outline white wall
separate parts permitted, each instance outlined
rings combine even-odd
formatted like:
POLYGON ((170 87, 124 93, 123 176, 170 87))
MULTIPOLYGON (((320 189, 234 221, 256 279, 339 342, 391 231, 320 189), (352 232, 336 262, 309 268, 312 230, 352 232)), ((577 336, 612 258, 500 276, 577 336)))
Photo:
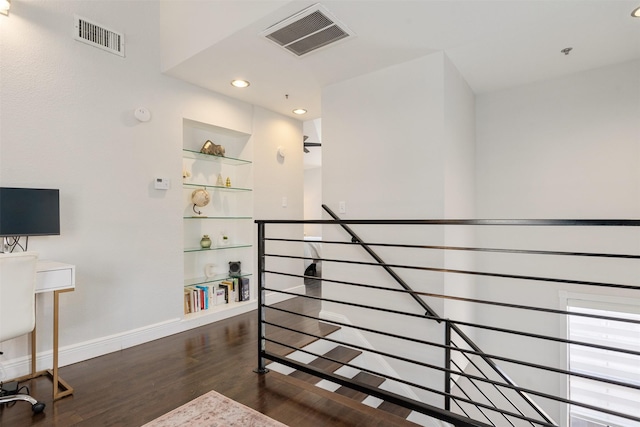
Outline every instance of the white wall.
POLYGON ((640 212, 640 149, 638 144, 640 108, 638 86, 640 79, 639 64, 635 62, 599 69, 545 82, 479 96, 477 107, 477 212, 481 217, 534 218, 620 218, 637 217, 640 212))
MULTIPOLYGON (((475 218, 475 95, 459 72, 445 55, 444 60, 444 142, 444 218, 449 219, 475 218)), ((473 276, 457 274, 444 275, 445 294, 464 297, 475 297, 473 276)), ((446 246, 454 246, 471 247, 475 246, 473 229, 465 226, 448 226, 444 229, 446 246)), ((461 251, 445 251, 444 256, 444 265, 446 269, 474 270, 473 253, 461 251)), ((469 321, 473 320, 474 309, 471 305, 445 299, 442 317, 469 321)), ((454 354, 461 369, 467 364, 466 359, 454 354)), ((476 333, 472 329, 464 332, 473 339, 476 333)))
MULTIPOLYGON (((346 214, 339 214, 341 218, 376 219, 397 219, 442 218, 445 214, 465 216, 473 213, 473 153, 466 150, 473 147, 474 97, 468 86, 443 53, 438 53, 330 86, 323 91, 323 186, 323 200, 337 214, 340 201, 346 201, 346 214)), ((407 328, 407 318, 387 316, 334 304, 323 304, 323 315, 343 317, 356 324, 411 336, 442 341, 444 336, 441 327, 433 322, 416 320, 407 328)), ((364 241, 444 244, 446 237, 443 227, 412 228, 408 227, 369 227, 354 225, 354 229, 364 241)), ((323 297, 387 307, 410 313, 425 313, 409 296, 394 297, 370 290, 362 291, 324 282, 323 297)), ((397 284, 378 268, 323 263, 323 277, 398 288, 397 284)), ((375 247, 375 251, 388 263, 442 267, 445 258, 440 251, 410 251, 375 247)), ((409 345, 374 335, 366 335, 372 345, 380 351, 406 351, 416 359, 427 363, 442 364, 442 352, 426 353, 409 345)), ((401 269, 398 274, 416 290, 439 293, 444 291, 444 280, 441 274, 401 269)), ((360 248, 323 245, 324 257, 372 261, 360 248)), ((349 240, 345 233, 330 227, 324 227, 323 238, 330 240, 349 240)), ((392 362, 393 367, 406 378, 416 377, 415 370, 401 364, 392 362)), ((444 310, 443 300, 428 299, 429 305, 442 315, 444 310)), ((435 384, 443 384, 442 378, 432 373, 435 384)))
MULTIPOLYGON (((478 216, 482 218, 614 218, 637 219, 640 214, 640 61, 635 61, 494 93, 477 96, 476 196, 478 216)), ((576 251, 640 253, 640 232, 631 229, 539 228, 532 230, 480 230, 477 235, 479 245, 576 251)), ((532 257, 478 255, 478 268, 487 271, 555 277, 638 285, 640 270, 636 262, 616 260, 579 260, 568 258, 562 260, 532 257)), ((561 309, 561 291, 598 295, 638 297, 637 292, 594 287, 583 287, 536 282, 493 279, 478 279, 477 292, 481 298, 561 309)), ((509 357, 521 358, 537 363, 566 368, 562 345, 543 344, 487 333, 480 333, 478 343, 485 352, 503 352, 509 357)), ((515 315, 510 310, 478 309, 478 321, 490 325, 520 328, 531 332, 562 337, 567 328, 563 316, 515 315)), ((562 393, 566 384, 562 378, 541 372, 505 366, 505 370, 523 387, 531 387, 550 393, 562 393)), ((561 407, 544 403, 543 407, 556 419, 561 420, 561 407)))
MULTIPOLYGON (((640 214, 640 66, 637 61, 480 96, 476 100, 462 78, 443 55, 434 55, 328 87, 323 94, 323 167, 332 173, 323 179, 323 200, 337 213, 339 201, 346 201, 347 211, 342 218, 466 218, 637 218, 640 214), (403 87, 399 80, 417 82, 413 88, 403 87)), ((407 236, 400 227, 374 235, 370 227, 354 226, 364 240, 424 241, 434 237, 450 244, 475 244, 484 246, 579 248, 640 252, 640 235, 629 230, 600 231, 537 229, 522 233, 492 231, 493 238, 489 241, 486 229, 449 228, 431 235, 407 236)), ((447 255, 420 260, 420 266, 443 262, 449 268, 465 266, 486 271, 546 275, 567 274, 576 279, 610 281, 616 283, 637 283, 638 267, 614 261, 579 263, 496 257, 447 255)), ((577 292, 576 288, 449 276, 445 279, 435 277, 427 290, 481 298, 559 308, 561 291, 577 292)), ((472 311, 455 304, 445 304, 445 315, 458 320, 474 319, 482 323, 560 336, 565 325, 561 319, 541 319, 535 316, 514 318, 513 313, 494 309, 472 311)), ((548 346, 534 347, 497 334, 477 333, 478 344, 485 352, 501 353, 564 369, 561 348, 548 346)), ((337 304, 324 304, 322 314, 388 330, 400 321, 344 308, 337 304)), ((550 376, 509 366, 505 368, 519 385, 562 395, 563 382, 550 376)), ((389 284, 381 275, 362 267, 354 269, 325 262, 322 276, 371 284, 389 284)), ((383 297, 374 291, 355 292, 333 285, 323 288, 325 297, 375 304, 383 297)), ((358 248, 338 249, 325 244, 325 257, 368 260, 358 248)), ((384 304, 406 311, 415 310, 413 301, 387 298, 384 304)), ((388 252, 378 250, 386 262, 412 262, 400 251, 388 252)), ((345 233, 325 227, 323 238, 346 240, 345 233)), ((560 420, 561 407, 543 402, 543 408, 560 420)), ((379 351, 395 344, 367 336, 379 351)), ((411 272, 400 273, 410 283, 418 282, 411 272)), ((610 290, 588 289, 593 294, 612 294, 610 290)), ((428 302, 442 314, 438 302, 428 302)))
MULTIPOLYGON (((309 147, 307 152, 303 153, 304 165, 304 220, 318 220, 323 218, 324 211, 322 207, 323 202, 322 197, 322 147, 309 147)), ((307 142, 322 143, 322 131, 321 127, 322 119, 318 118, 313 120, 303 122, 303 134, 308 137, 307 142)), ((321 236, 322 232, 322 224, 304 224, 305 236, 321 236)))
MULTIPOLYGON (((302 138, 302 123, 262 108, 255 107, 256 125, 254 129, 255 144, 254 151, 255 158, 254 171, 254 194, 255 218, 259 220, 279 219, 297 220, 302 218, 304 209, 303 196, 304 183, 300 142, 302 138), (286 154, 284 158, 277 155, 279 146, 285 147, 286 154)), ((298 274, 304 272, 303 260, 271 257, 266 260, 268 269, 298 274)), ((285 226, 269 225, 266 227, 268 235, 303 240, 303 225, 285 226)), ((268 288, 285 289, 302 286, 302 293, 304 289, 302 280, 278 275, 267 275, 266 284, 268 288)), ((285 243, 281 244, 276 242, 268 246, 268 252, 298 256, 303 256, 304 249, 302 243, 285 243)))
MULTIPOLYGON (((276 161, 262 164, 261 148, 272 143, 270 132, 275 132, 287 144, 300 141, 300 125, 278 115, 257 110, 255 114, 251 105, 203 90, 160 74, 159 4, 155 2, 67 1, 14 2, 10 17, 0 20, 1 75, 0 183, 5 186, 59 187, 61 196, 61 236, 31 238, 29 248, 40 252, 40 256, 77 265, 77 290, 61 296, 60 340, 62 365, 180 330, 183 261, 182 244, 181 150, 183 117, 248 133, 257 132, 252 139, 256 150, 255 180, 265 182, 256 189, 256 215, 275 216, 271 203, 279 203, 281 195, 288 195, 293 218, 302 216, 302 162, 293 155, 287 168, 270 177, 275 186, 268 185, 264 172, 276 161), (74 13, 126 35, 126 58, 121 58, 72 39, 74 13), (151 121, 142 124, 133 117, 134 108, 145 105, 151 112, 151 121), (154 177, 171 178, 171 189, 165 192, 153 189, 154 177), (273 190, 277 196, 271 200, 267 194, 273 190)), ((11 345, 5 344, 6 358, 27 354, 26 340, 18 339, 11 345)), ((39 330, 39 349, 45 351, 51 348, 49 327, 39 330)), ((51 296, 39 297, 39 316, 51 316, 51 296)))
MULTIPOLYGON (((315 168, 308 168, 304 170, 304 220, 319 220, 323 218, 322 199, 322 169, 320 166, 315 168)), ((322 224, 304 224, 304 232, 305 236, 322 236, 322 224)))

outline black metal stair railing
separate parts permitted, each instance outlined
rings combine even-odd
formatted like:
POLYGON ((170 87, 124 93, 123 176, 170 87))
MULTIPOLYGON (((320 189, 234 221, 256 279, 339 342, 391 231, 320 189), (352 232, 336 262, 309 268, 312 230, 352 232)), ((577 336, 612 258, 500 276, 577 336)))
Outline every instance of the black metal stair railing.
MULTIPOLYGON (((414 293, 413 289, 403 280, 368 246, 348 225, 342 224, 341 226, 351 237, 353 243, 357 243, 381 265, 387 273, 411 295, 426 311, 426 315, 438 317, 434 310, 422 299, 414 293)), ((495 372, 509 385, 516 386, 512 379, 508 376, 491 360, 487 358, 479 347, 455 324, 447 321, 446 338, 447 344, 451 346, 451 336, 453 332, 458 336, 468 345, 474 350, 479 353, 488 366, 495 372)), ((528 396, 524 393, 518 390, 520 397, 546 422, 550 424, 555 424, 551 418, 528 396)), ((341 220, 327 205, 323 204, 322 207, 334 220, 341 220)), ((451 363, 451 355, 450 350, 448 347, 446 351, 445 365, 450 369, 451 363)), ((445 390, 446 393, 450 393, 450 374, 446 371, 445 390)), ((450 411, 450 396, 445 396, 445 409, 450 411)), ((524 415, 512 401, 508 402, 522 415, 524 415)), ((499 393, 502 392, 495 386, 494 386, 499 393)))
POLYGON ((505 327, 440 317, 423 299, 429 298, 484 307, 553 316, 596 318, 639 325, 640 320, 636 321, 617 317, 571 312, 566 310, 509 302, 413 290, 397 273, 397 269, 529 282, 551 283, 558 286, 581 287, 629 291, 640 291, 639 285, 538 275, 458 269, 421 265, 387 264, 373 251, 372 246, 421 250, 462 251, 478 253, 614 259, 637 262, 640 255, 617 253, 433 245, 410 245, 398 243, 365 243, 348 225, 468 226, 525 227, 628 227, 640 231, 640 221, 634 220, 341 220, 326 208, 334 220, 288 221, 282 220, 258 221, 258 314, 260 322, 258 348, 258 372, 267 372, 266 360, 270 360, 445 421, 460 426, 494 426, 511 425, 554 426, 559 425, 539 405, 539 401, 596 411, 628 421, 632 425, 640 422, 638 414, 626 413, 571 399, 566 395, 552 394, 537 387, 519 387, 499 365, 505 364, 561 377, 563 382, 573 378, 582 378, 636 392, 640 391, 640 385, 630 380, 607 378, 573 370, 482 351, 463 329, 511 336, 561 347, 576 346, 599 349, 636 358, 640 365, 640 352, 601 344, 596 344, 505 327), (407 295, 420 304, 425 314, 415 314, 395 309, 308 295, 281 289, 267 283, 267 274, 274 282, 279 277, 306 279, 303 274, 267 268, 266 258, 310 260, 297 254, 266 252, 266 242, 301 243, 301 239, 266 237, 266 224, 293 225, 307 223, 341 226, 351 237, 351 242, 322 240, 323 245, 360 245, 376 262, 367 262, 321 257, 320 262, 370 267, 382 267, 402 289, 323 277, 318 279, 325 285, 335 285, 407 295), (436 322, 443 331, 442 342, 420 339, 359 325, 331 320, 330 324, 367 334, 378 335, 443 352, 443 364, 433 364, 394 352, 379 351, 350 342, 311 333, 275 323, 268 318, 267 312, 282 312, 307 320, 324 321, 319 317, 300 314, 267 303, 267 292, 282 296, 303 298, 389 316, 403 316, 408 319, 425 319, 436 322), (336 362, 340 362, 283 341, 276 334, 268 335, 268 329, 289 332, 352 348, 442 374, 444 382, 441 387, 422 383, 417 378, 408 380, 347 363, 342 365, 377 375, 409 388, 443 397, 442 405, 427 404, 418 399, 363 384, 335 373, 323 371, 268 349, 269 344, 336 362), (473 407, 478 415, 470 414, 473 407))

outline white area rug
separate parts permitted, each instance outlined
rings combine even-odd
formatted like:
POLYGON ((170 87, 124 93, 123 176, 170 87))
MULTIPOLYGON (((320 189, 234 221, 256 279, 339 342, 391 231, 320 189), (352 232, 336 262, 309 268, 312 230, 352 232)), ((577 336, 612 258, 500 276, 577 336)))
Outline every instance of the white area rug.
POLYGON ((243 427, 287 427, 287 426, 260 413, 246 406, 232 400, 214 391, 211 391, 142 426, 144 427, 173 427, 178 426, 201 427, 230 427, 234 426, 243 427))

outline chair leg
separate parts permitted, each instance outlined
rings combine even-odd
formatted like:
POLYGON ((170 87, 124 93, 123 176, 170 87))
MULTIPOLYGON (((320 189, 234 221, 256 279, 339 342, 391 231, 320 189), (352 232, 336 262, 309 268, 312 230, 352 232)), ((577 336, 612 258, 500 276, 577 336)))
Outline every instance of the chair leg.
POLYGON ((4 404, 17 401, 26 401, 32 404, 32 411, 35 413, 39 413, 44 410, 46 405, 42 402, 40 402, 28 395, 22 394, 17 394, 9 396, 4 396, 0 397, 0 404, 4 404))

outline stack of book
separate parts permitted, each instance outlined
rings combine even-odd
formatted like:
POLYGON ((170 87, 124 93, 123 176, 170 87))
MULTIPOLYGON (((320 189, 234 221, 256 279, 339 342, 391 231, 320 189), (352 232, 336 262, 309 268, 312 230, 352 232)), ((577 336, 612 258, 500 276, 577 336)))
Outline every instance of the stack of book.
POLYGON ((189 286, 184 288, 184 313, 186 314, 199 312, 204 310, 208 310, 214 307, 235 302, 244 302, 250 300, 250 290, 249 279, 244 277, 234 277, 222 281, 216 284, 208 284, 189 286))

